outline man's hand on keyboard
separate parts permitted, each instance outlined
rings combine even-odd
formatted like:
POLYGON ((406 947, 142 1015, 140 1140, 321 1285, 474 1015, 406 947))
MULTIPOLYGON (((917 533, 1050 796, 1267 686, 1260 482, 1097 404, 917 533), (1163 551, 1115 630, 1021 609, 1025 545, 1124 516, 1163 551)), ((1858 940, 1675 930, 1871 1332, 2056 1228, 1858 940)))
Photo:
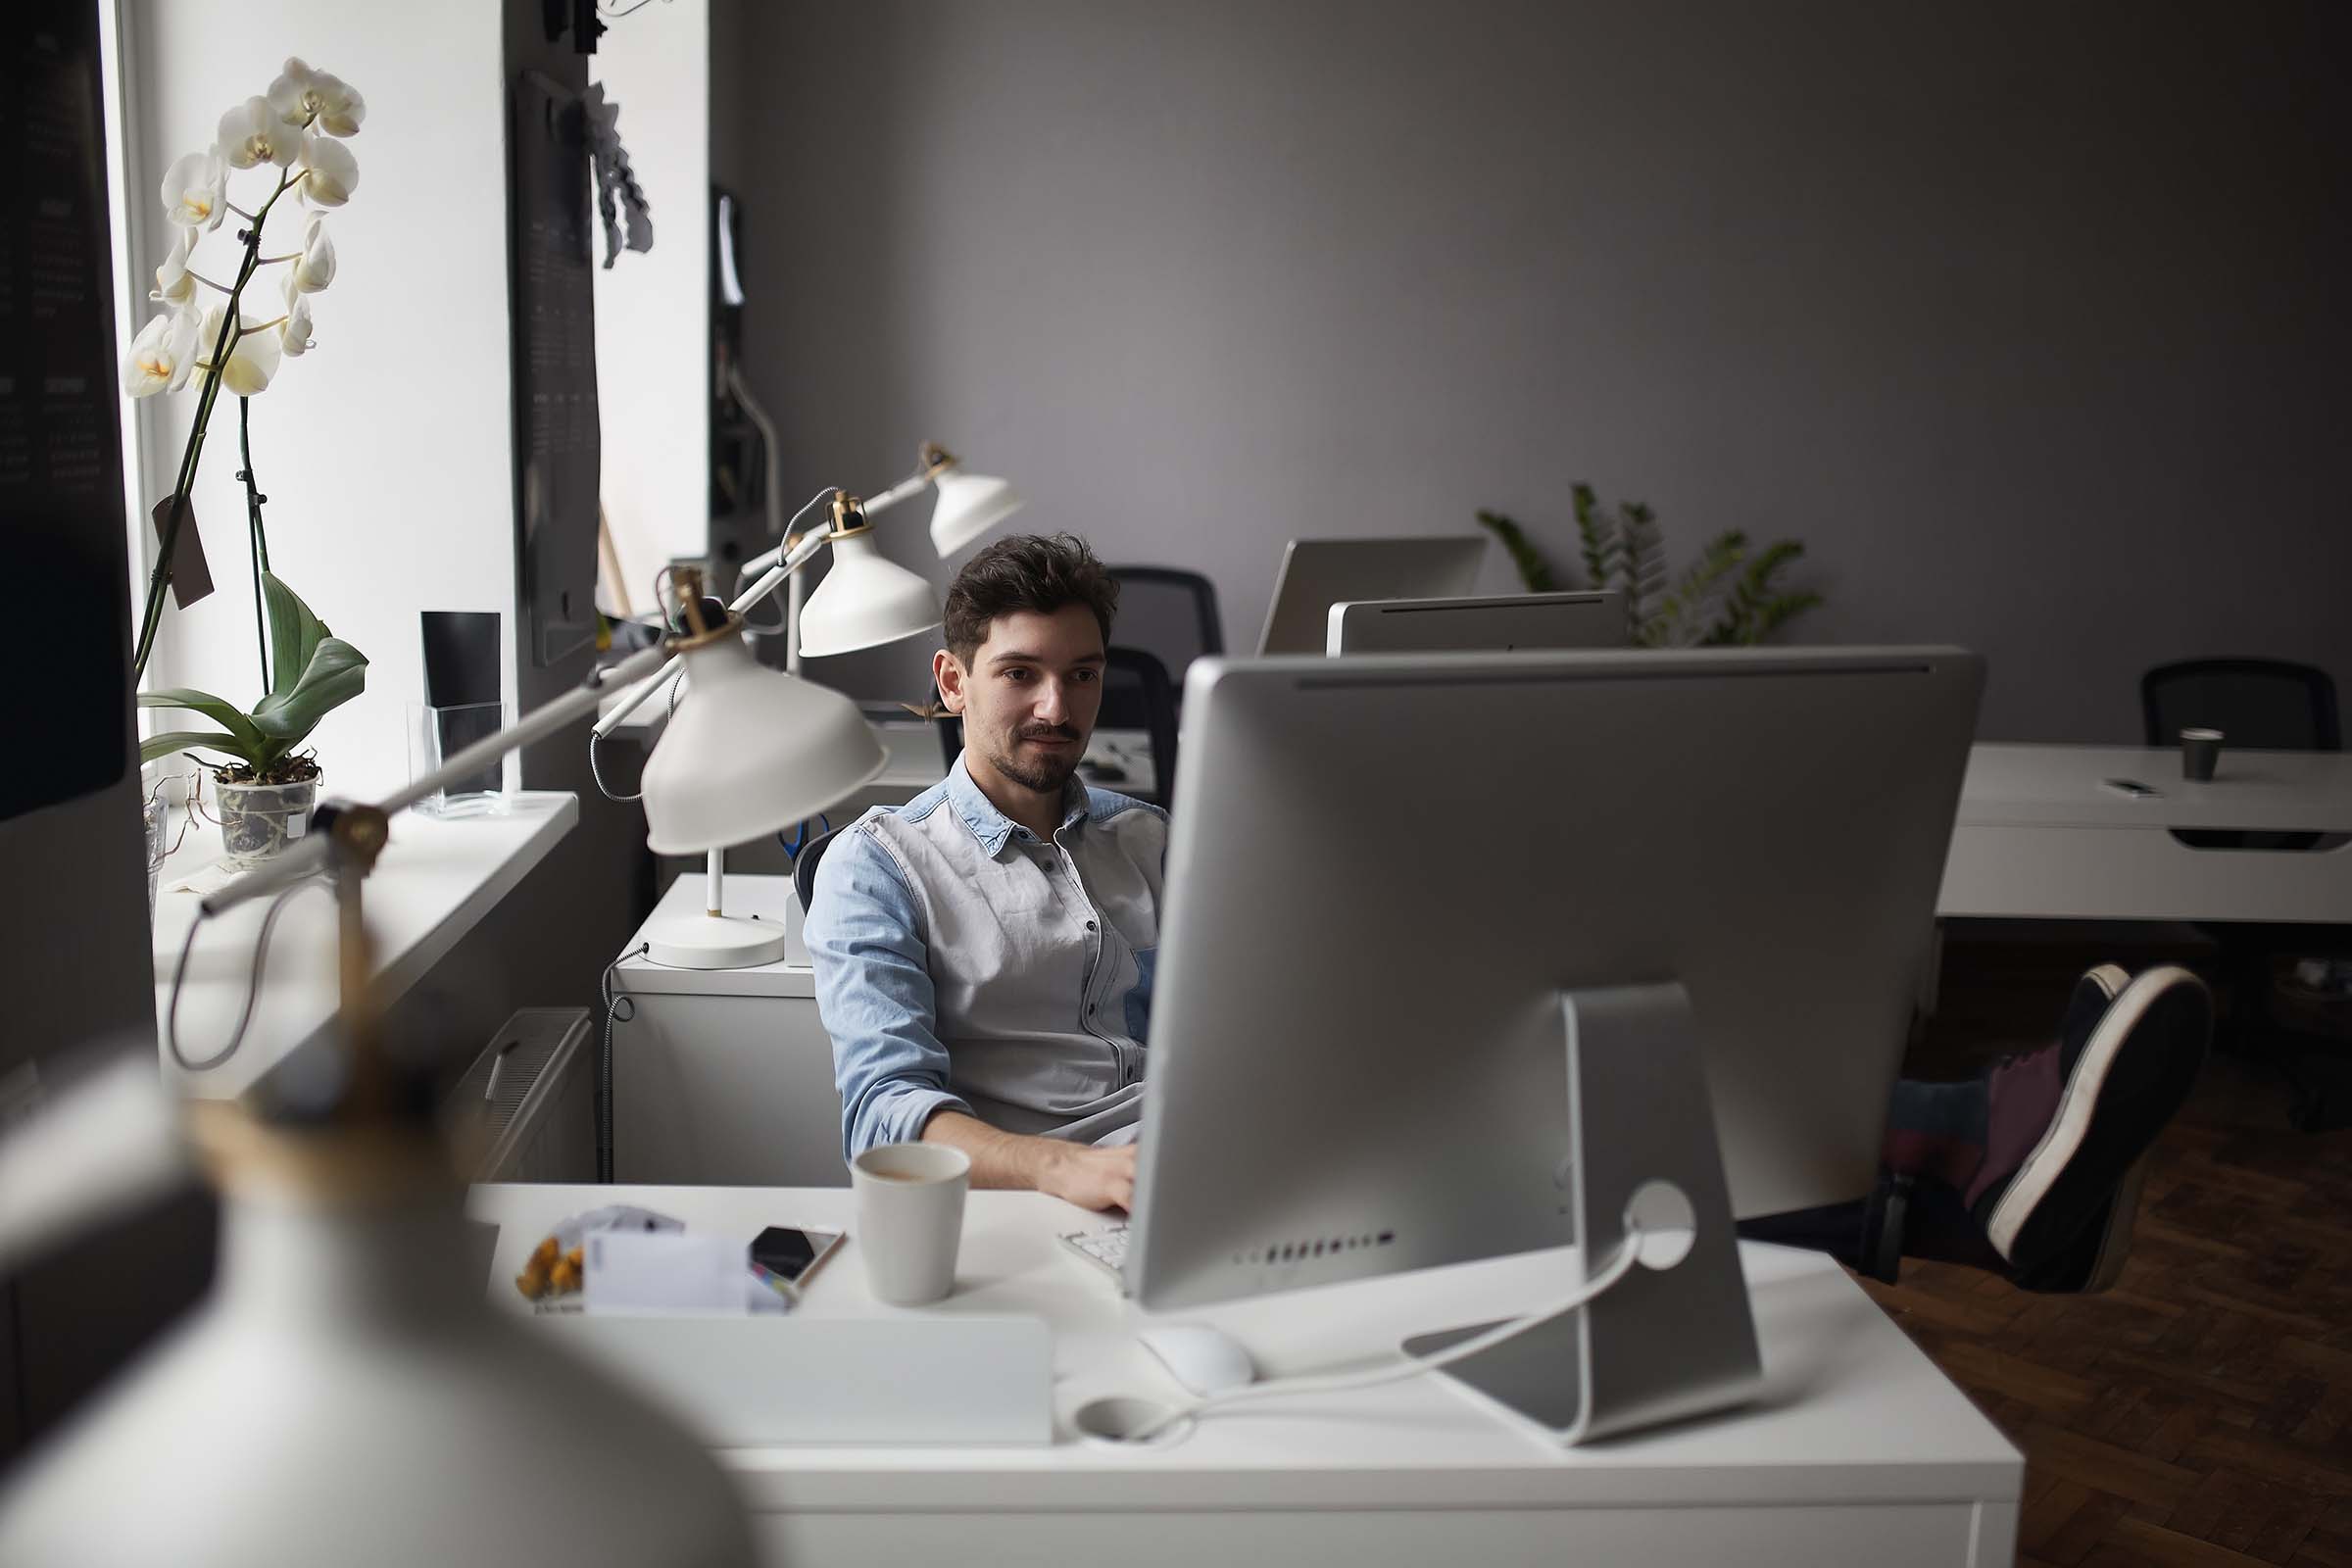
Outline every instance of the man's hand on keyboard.
POLYGON ((1131 1208, 1136 1173, 1136 1147, 1132 1145, 1106 1148, 1066 1144, 1040 1176, 1039 1189, 1083 1207, 1096 1210, 1131 1208))

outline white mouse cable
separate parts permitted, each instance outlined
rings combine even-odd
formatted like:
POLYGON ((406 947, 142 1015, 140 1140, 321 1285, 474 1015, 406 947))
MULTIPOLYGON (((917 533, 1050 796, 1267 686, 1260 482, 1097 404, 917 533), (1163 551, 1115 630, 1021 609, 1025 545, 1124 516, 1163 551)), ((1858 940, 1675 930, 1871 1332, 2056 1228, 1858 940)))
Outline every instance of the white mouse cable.
POLYGON ((1609 1263, 1565 1299, 1544 1309, 1497 1325, 1429 1356, 1351 1373, 1306 1374, 1250 1385, 1175 1407, 1120 1440, 1131 1445, 1147 1442, 1179 1421, 1212 1412, 1221 1406, 1291 1395, 1346 1391, 1401 1381, 1439 1369, 1489 1348, 1592 1301, 1623 1279, 1639 1260, 1642 1233, 1638 1224, 1629 1223, 1624 1237, 1609 1263))

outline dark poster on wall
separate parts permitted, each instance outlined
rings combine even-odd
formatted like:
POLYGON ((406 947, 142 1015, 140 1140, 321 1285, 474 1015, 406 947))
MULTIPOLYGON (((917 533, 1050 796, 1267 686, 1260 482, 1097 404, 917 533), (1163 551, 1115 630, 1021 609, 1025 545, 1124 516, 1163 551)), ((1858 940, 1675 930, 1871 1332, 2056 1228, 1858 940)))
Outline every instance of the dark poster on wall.
POLYGON ((10 196, 0 204, 0 549, 11 602, 22 612, 11 645, 26 675, 10 683, 9 723, 21 743, 0 773, 0 821, 100 790, 118 781, 131 764, 126 546, 96 7, 37 4, 16 13, 0 31, 0 160, 10 196))
POLYGON ((541 65, 517 65, 509 85, 509 218, 518 521, 517 565, 523 603, 523 630, 533 665, 545 668, 594 640, 601 446, 596 371, 588 134, 583 103, 585 61, 559 42, 544 52, 541 65))

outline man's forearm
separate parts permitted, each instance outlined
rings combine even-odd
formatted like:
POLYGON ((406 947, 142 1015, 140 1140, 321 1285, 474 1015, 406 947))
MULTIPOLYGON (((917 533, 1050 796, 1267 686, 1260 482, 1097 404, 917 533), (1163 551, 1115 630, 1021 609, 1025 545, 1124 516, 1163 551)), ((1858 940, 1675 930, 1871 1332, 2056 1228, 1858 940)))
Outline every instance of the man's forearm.
POLYGON ((944 1108, 927 1119, 921 1134, 922 1141, 946 1144, 963 1151, 971 1160, 970 1186, 977 1189, 1045 1190, 1054 1166, 1067 1158, 1074 1147, 1063 1140, 1005 1133, 968 1114, 944 1108))

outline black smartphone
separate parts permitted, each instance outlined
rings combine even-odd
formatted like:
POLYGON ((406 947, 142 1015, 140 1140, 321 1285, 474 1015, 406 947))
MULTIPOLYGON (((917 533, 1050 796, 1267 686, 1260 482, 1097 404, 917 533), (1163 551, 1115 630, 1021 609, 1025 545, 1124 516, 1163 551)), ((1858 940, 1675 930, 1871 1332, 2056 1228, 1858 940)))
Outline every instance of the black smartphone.
POLYGON ((2159 798, 2161 792, 2139 781, 2123 778, 2109 778, 2102 781, 2106 786, 2134 799, 2150 799, 2159 798))
POLYGON ((815 1269, 841 1240, 841 1232, 771 1226, 760 1233, 751 1245, 750 1257, 753 1263, 790 1284, 798 1286, 815 1269))

